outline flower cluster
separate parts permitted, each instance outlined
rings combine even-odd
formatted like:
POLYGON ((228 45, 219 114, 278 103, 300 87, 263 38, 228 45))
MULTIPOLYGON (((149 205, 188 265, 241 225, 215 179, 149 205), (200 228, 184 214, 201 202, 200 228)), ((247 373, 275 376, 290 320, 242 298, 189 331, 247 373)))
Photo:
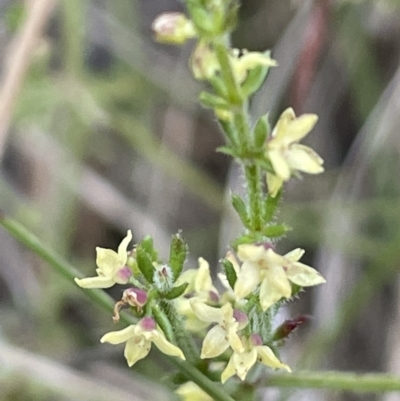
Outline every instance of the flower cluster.
MULTIPOLYGON (((97 277, 74 279, 81 288, 108 288, 116 284, 127 285, 120 300, 115 304, 113 320, 118 323, 124 308, 131 314, 128 327, 105 334, 100 341, 114 344, 125 343, 125 357, 130 367, 147 356, 153 343, 164 354, 184 360, 210 378, 218 372, 222 384, 235 375, 242 380, 256 380, 262 369, 251 369, 257 362, 266 367, 291 371, 288 365, 281 361, 277 350, 287 336, 307 319, 303 316, 286 321, 274 331, 273 322, 279 307, 289 300, 303 288, 321 284, 326 281, 316 270, 300 261, 304 251, 298 248, 282 256, 276 251, 275 244, 288 230, 287 226, 276 222, 277 212, 284 184, 292 177, 301 173, 316 174, 323 172, 323 160, 310 148, 299 143, 313 128, 317 121, 317 115, 307 114, 297 117, 290 107, 283 112, 271 130, 267 113, 253 124, 248 111, 249 97, 261 88, 270 68, 278 65, 268 51, 263 53, 229 48, 226 38, 234 28, 237 14, 238 0, 192 0, 187 2, 190 18, 181 13, 164 13, 155 20, 152 26, 157 40, 163 43, 180 44, 192 39, 196 41, 190 61, 190 68, 195 78, 203 81, 211 90, 201 92, 199 97, 202 105, 213 109, 225 136, 226 144, 218 150, 234 158, 242 166, 246 183, 246 197, 232 194, 232 204, 243 224, 243 233, 231 244, 232 248, 221 262, 223 271, 218 274, 220 284, 213 283, 209 263, 200 257, 198 268, 183 270, 188 248, 180 233, 172 237, 168 262, 160 260, 149 236, 127 251, 133 235, 130 230, 116 251, 97 247, 97 277)), ((193 382, 182 382, 177 392, 185 400, 211 400, 212 398, 193 382)))
POLYGON ((129 271, 121 284, 134 284, 141 288, 131 287, 125 290, 121 299, 116 305, 114 320, 118 321, 120 308, 128 307, 140 321, 121 330, 105 334, 100 341, 113 344, 126 343, 124 355, 130 367, 148 355, 153 342, 162 353, 184 359, 185 355, 173 334, 175 324, 179 324, 181 314, 188 330, 201 336, 205 328, 212 326, 204 336, 200 355, 200 359, 214 359, 228 353, 229 359, 221 373, 222 383, 235 374, 243 381, 252 366, 258 361, 268 367, 290 371, 289 367, 280 361, 271 347, 275 340, 273 334, 264 332, 259 323, 269 315, 271 307, 279 301, 291 298, 293 284, 303 287, 317 285, 325 281, 316 270, 299 262, 304 250, 297 249, 283 256, 276 253, 271 246, 243 244, 238 247, 237 257, 230 251, 224 261, 225 271, 219 275, 226 291, 220 295, 212 281, 208 263, 200 257, 198 269, 189 269, 181 274, 187 246, 179 234, 173 237, 169 265, 158 261, 151 241, 146 240, 135 246, 134 251, 126 251, 133 234, 129 231, 127 237, 121 242, 117 253, 110 249, 97 248, 98 277, 74 280, 82 288, 105 288, 117 283, 118 271, 129 271), (177 321, 166 312, 172 308, 179 312, 177 321), (166 289, 165 282, 171 282, 170 288, 166 289), (168 305, 164 312, 159 305, 168 305), (128 266, 128 254, 132 255, 128 266))

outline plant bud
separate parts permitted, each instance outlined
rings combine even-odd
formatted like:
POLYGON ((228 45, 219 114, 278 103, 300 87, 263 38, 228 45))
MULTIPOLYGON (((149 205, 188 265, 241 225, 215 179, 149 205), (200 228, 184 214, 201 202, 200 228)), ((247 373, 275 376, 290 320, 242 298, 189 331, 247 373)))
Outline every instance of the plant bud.
POLYGON ((162 43, 177 44, 182 44, 187 40, 196 36, 196 33, 193 25, 191 21, 186 18, 182 13, 176 12, 171 12, 169 13, 164 13, 158 16, 154 21, 152 25, 152 28, 155 33, 157 41, 162 43))

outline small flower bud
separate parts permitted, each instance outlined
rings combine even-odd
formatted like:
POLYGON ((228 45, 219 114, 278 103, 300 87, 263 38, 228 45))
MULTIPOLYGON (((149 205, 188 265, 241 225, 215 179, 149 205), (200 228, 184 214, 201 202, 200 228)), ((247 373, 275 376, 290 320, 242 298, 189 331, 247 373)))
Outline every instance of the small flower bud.
POLYGON ((263 342, 261 336, 258 334, 252 334, 249 339, 252 345, 255 346, 262 346, 263 344, 263 342))
POLYGON ((143 330, 147 331, 151 331, 155 329, 156 329, 156 322, 153 318, 149 317, 144 317, 139 323, 143 330))
POLYGON ((297 327, 306 322, 310 319, 310 316, 305 315, 301 315, 293 319, 285 320, 276 330, 273 336, 273 340, 276 341, 281 340, 289 336, 297 327))
POLYGON ((164 13, 158 16, 154 21, 152 25, 152 28, 156 36, 156 40, 162 43, 177 44, 182 44, 187 40, 196 36, 196 33, 193 25, 191 21, 186 18, 182 13, 176 12, 170 12, 168 13, 164 13))
POLYGON ((130 268, 128 266, 124 266, 115 273, 115 279, 116 283, 120 284, 124 284, 128 283, 131 276, 132 276, 132 272, 130 268))
POLYGON ((136 288, 128 288, 123 292, 122 301, 141 310, 142 307, 146 304, 147 300, 147 293, 143 290, 136 288))
POLYGON ((205 80, 213 78, 216 74, 220 67, 217 59, 214 53, 208 44, 200 41, 196 47, 191 57, 190 62, 190 66, 194 75, 195 79, 201 80, 205 80))

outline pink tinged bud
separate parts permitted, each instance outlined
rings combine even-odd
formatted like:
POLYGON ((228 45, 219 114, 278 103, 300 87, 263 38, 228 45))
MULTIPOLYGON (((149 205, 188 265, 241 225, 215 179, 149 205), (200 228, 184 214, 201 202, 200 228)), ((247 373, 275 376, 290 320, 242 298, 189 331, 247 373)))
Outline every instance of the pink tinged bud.
POLYGON ((261 336, 258 334, 252 334, 250 337, 250 341, 253 346, 262 346, 263 344, 261 336))
POLYGON ((117 278, 117 283, 121 284, 125 284, 128 283, 129 280, 132 275, 132 271, 131 270, 128 266, 124 266, 124 267, 118 270, 116 274, 117 278))
POLYGON ((246 314, 243 312, 237 309, 234 309, 233 314, 233 316, 237 322, 242 323, 246 323, 248 322, 248 318, 246 314))
POLYGON ((217 293, 213 291, 209 291, 209 297, 210 301, 217 303, 219 301, 219 297, 217 293))
POLYGON ((184 43, 188 39, 195 36, 195 32, 192 24, 182 13, 176 12, 168 12, 160 15, 155 19, 152 25, 152 30, 154 31, 157 40, 164 43, 179 44, 184 43))
POLYGON ((147 331, 151 331, 156 329, 156 322, 153 318, 149 317, 144 317, 139 323, 143 330, 147 331))
POLYGON ((306 322, 310 319, 310 316, 305 315, 301 315, 293 319, 286 320, 279 326, 274 334, 273 339, 275 341, 281 340, 287 337, 299 326, 306 322))
POLYGON ((265 250, 269 250, 270 249, 275 250, 275 248, 273 244, 268 242, 266 242, 262 244, 265 250))
POLYGON ((147 300, 147 294, 144 290, 136 288, 129 288, 124 291, 123 295, 122 300, 132 306, 141 307, 146 304, 147 300))

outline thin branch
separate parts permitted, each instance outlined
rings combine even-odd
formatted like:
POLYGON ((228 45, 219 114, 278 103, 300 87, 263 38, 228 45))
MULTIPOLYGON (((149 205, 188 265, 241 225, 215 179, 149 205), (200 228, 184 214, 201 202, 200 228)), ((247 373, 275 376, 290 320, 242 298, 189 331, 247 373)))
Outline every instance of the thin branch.
POLYGON ((0 93, 0 160, 3 154, 9 126, 13 112, 17 96, 20 90, 28 69, 38 39, 41 35, 43 30, 55 4, 55 0, 35 0, 27 9, 27 17, 19 35, 15 38, 11 48, 12 53, 8 61, 0 93))

